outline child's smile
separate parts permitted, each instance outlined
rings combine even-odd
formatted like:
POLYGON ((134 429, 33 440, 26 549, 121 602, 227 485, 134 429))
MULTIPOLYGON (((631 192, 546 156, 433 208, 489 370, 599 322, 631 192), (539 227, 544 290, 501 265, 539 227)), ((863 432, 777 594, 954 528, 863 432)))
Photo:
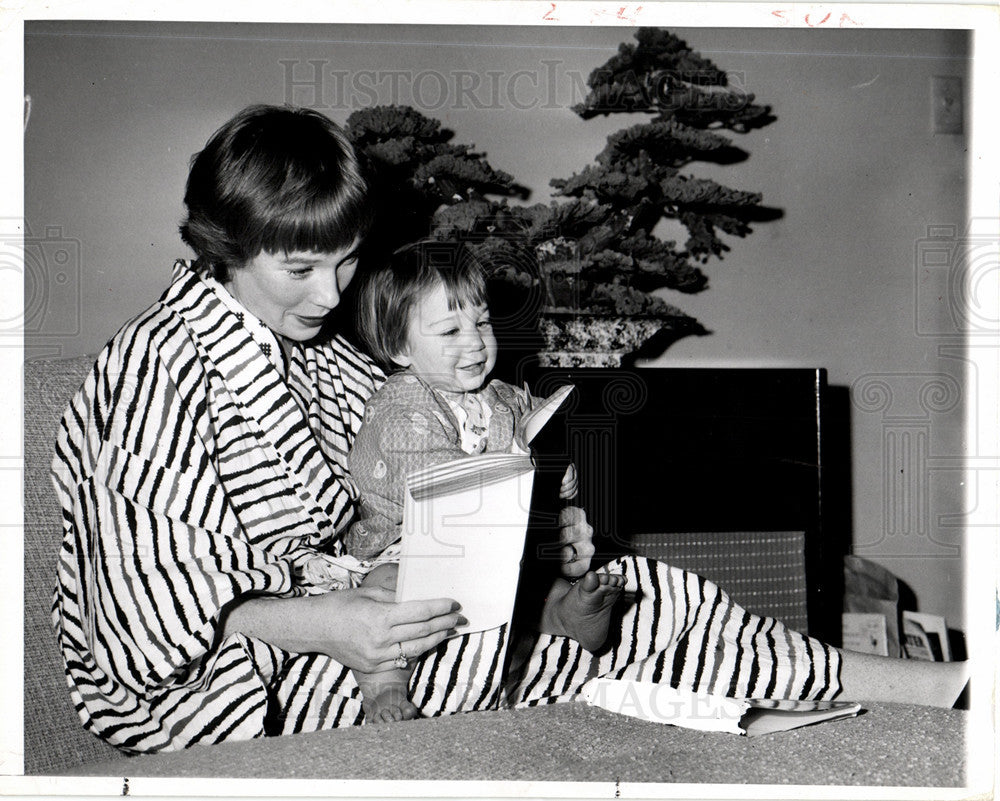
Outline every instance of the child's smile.
POLYGON ((434 288, 424 293, 415 303, 410 315, 404 350, 396 356, 397 363, 410 369, 432 387, 450 392, 467 392, 479 389, 495 365, 497 346, 488 311, 485 305, 452 308, 444 284, 439 282, 434 288))

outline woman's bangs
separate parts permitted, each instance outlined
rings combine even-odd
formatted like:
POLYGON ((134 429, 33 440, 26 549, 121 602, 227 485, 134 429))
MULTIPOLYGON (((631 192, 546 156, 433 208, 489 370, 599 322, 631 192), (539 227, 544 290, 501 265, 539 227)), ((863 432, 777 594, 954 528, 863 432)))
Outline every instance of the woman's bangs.
POLYGON ((310 202, 298 204, 263 227, 262 249, 272 253, 292 251, 330 253, 340 252, 350 248, 365 236, 370 225, 370 216, 364 190, 358 191, 352 187, 336 195, 318 198, 310 202))

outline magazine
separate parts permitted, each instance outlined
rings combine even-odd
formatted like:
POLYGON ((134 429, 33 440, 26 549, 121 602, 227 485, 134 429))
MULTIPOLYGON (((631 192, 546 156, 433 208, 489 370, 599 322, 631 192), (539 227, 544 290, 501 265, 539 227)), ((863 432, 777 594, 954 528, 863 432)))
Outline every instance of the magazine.
POLYGON ((904 652, 907 658, 929 661, 952 661, 946 621, 943 617, 904 610, 902 614, 904 652))
POLYGON ((884 614, 859 612, 843 612, 842 617, 842 645, 844 649, 854 651, 884 656, 889 656, 889 645, 888 624, 884 614))
POLYGON ((759 699, 739 699, 697 693, 649 682, 596 678, 583 685, 582 696, 587 703, 613 712, 645 720, 697 730, 723 732, 751 736, 794 729, 821 722, 856 716, 861 710, 860 704, 843 701, 818 701, 759 699))
POLYGON ((490 453, 461 458, 415 471, 407 476, 396 599, 400 602, 433 598, 453 598, 461 604, 463 616, 470 622, 459 633, 483 631, 505 624, 512 616, 529 516, 535 466, 527 452, 529 444, 573 389, 568 385, 524 413, 516 431, 514 453, 490 453))

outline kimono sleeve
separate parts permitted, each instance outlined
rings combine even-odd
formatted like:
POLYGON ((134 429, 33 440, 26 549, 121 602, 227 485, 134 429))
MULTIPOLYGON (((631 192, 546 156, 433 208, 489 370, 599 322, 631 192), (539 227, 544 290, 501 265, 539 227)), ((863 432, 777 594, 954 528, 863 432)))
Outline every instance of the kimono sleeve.
POLYGON ((257 666, 243 637, 220 638, 223 606, 247 592, 282 594, 293 590, 289 564, 268 556, 245 540, 212 459, 215 424, 210 418, 195 355, 181 351, 167 364, 154 348, 133 343, 133 349, 108 348, 68 410, 57 437, 53 478, 63 511, 64 537, 60 554, 53 617, 75 703, 86 726, 115 745, 135 751, 170 749, 223 738, 242 739, 263 734, 267 671, 257 666))

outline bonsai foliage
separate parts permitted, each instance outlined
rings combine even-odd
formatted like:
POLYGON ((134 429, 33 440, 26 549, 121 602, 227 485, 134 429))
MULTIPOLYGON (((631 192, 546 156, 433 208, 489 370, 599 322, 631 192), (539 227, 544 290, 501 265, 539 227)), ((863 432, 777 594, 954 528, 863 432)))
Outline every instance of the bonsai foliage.
POLYGON ((354 112, 348 117, 346 131, 355 148, 369 164, 376 206, 375 236, 371 237, 380 247, 390 250, 429 235, 432 230, 432 219, 436 209, 485 195, 524 196, 526 190, 515 185, 512 176, 492 168, 482 154, 475 153, 471 145, 451 144, 454 133, 441 127, 441 123, 405 106, 377 106, 354 112))
MULTIPOLYGON (((747 156, 718 130, 744 133, 774 121, 770 108, 753 104, 754 96, 728 84, 728 76, 670 32, 660 29, 640 29, 636 35, 637 44, 621 44, 618 54, 588 76, 589 96, 573 110, 584 119, 615 113, 647 112, 652 118, 612 134, 594 164, 568 179, 552 181, 560 195, 594 200, 626 215, 626 237, 648 240, 655 225, 663 218, 678 220, 690 235, 680 251, 670 242, 672 254, 690 267, 663 284, 684 291, 700 291, 708 281, 692 262, 703 263, 711 256, 721 257, 729 248, 718 236, 719 231, 741 238, 750 232, 749 221, 774 217, 773 211, 761 207, 761 194, 731 189, 709 180, 681 174, 693 162, 733 163, 747 156)), ((667 273, 677 270, 677 265, 664 264, 667 273)))
POLYGON ((753 104, 754 97, 728 83, 727 75, 667 30, 640 29, 635 44, 621 44, 618 53, 589 76, 587 98, 572 110, 584 119, 613 113, 648 114, 648 119, 613 133, 593 163, 569 178, 552 180, 558 199, 548 204, 510 205, 506 199, 527 195, 511 176, 496 170, 470 146, 451 144, 452 132, 407 107, 379 107, 357 112, 348 119, 348 132, 356 147, 372 161, 383 208, 382 241, 396 246, 423 236, 470 241, 501 278, 522 289, 535 291, 545 312, 591 312, 654 318, 677 333, 706 333, 696 321, 649 292, 665 287, 690 294, 706 289, 707 279, 701 267, 712 257, 721 258, 729 248, 720 235, 744 237, 752 221, 774 218, 774 211, 761 207, 761 196, 687 174, 686 170, 697 162, 732 163, 747 157, 722 132, 743 133, 774 121, 769 108, 753 104), (682 245, 659 238, 654 231, 662 220, 676 220, 688 234, 682 245))

